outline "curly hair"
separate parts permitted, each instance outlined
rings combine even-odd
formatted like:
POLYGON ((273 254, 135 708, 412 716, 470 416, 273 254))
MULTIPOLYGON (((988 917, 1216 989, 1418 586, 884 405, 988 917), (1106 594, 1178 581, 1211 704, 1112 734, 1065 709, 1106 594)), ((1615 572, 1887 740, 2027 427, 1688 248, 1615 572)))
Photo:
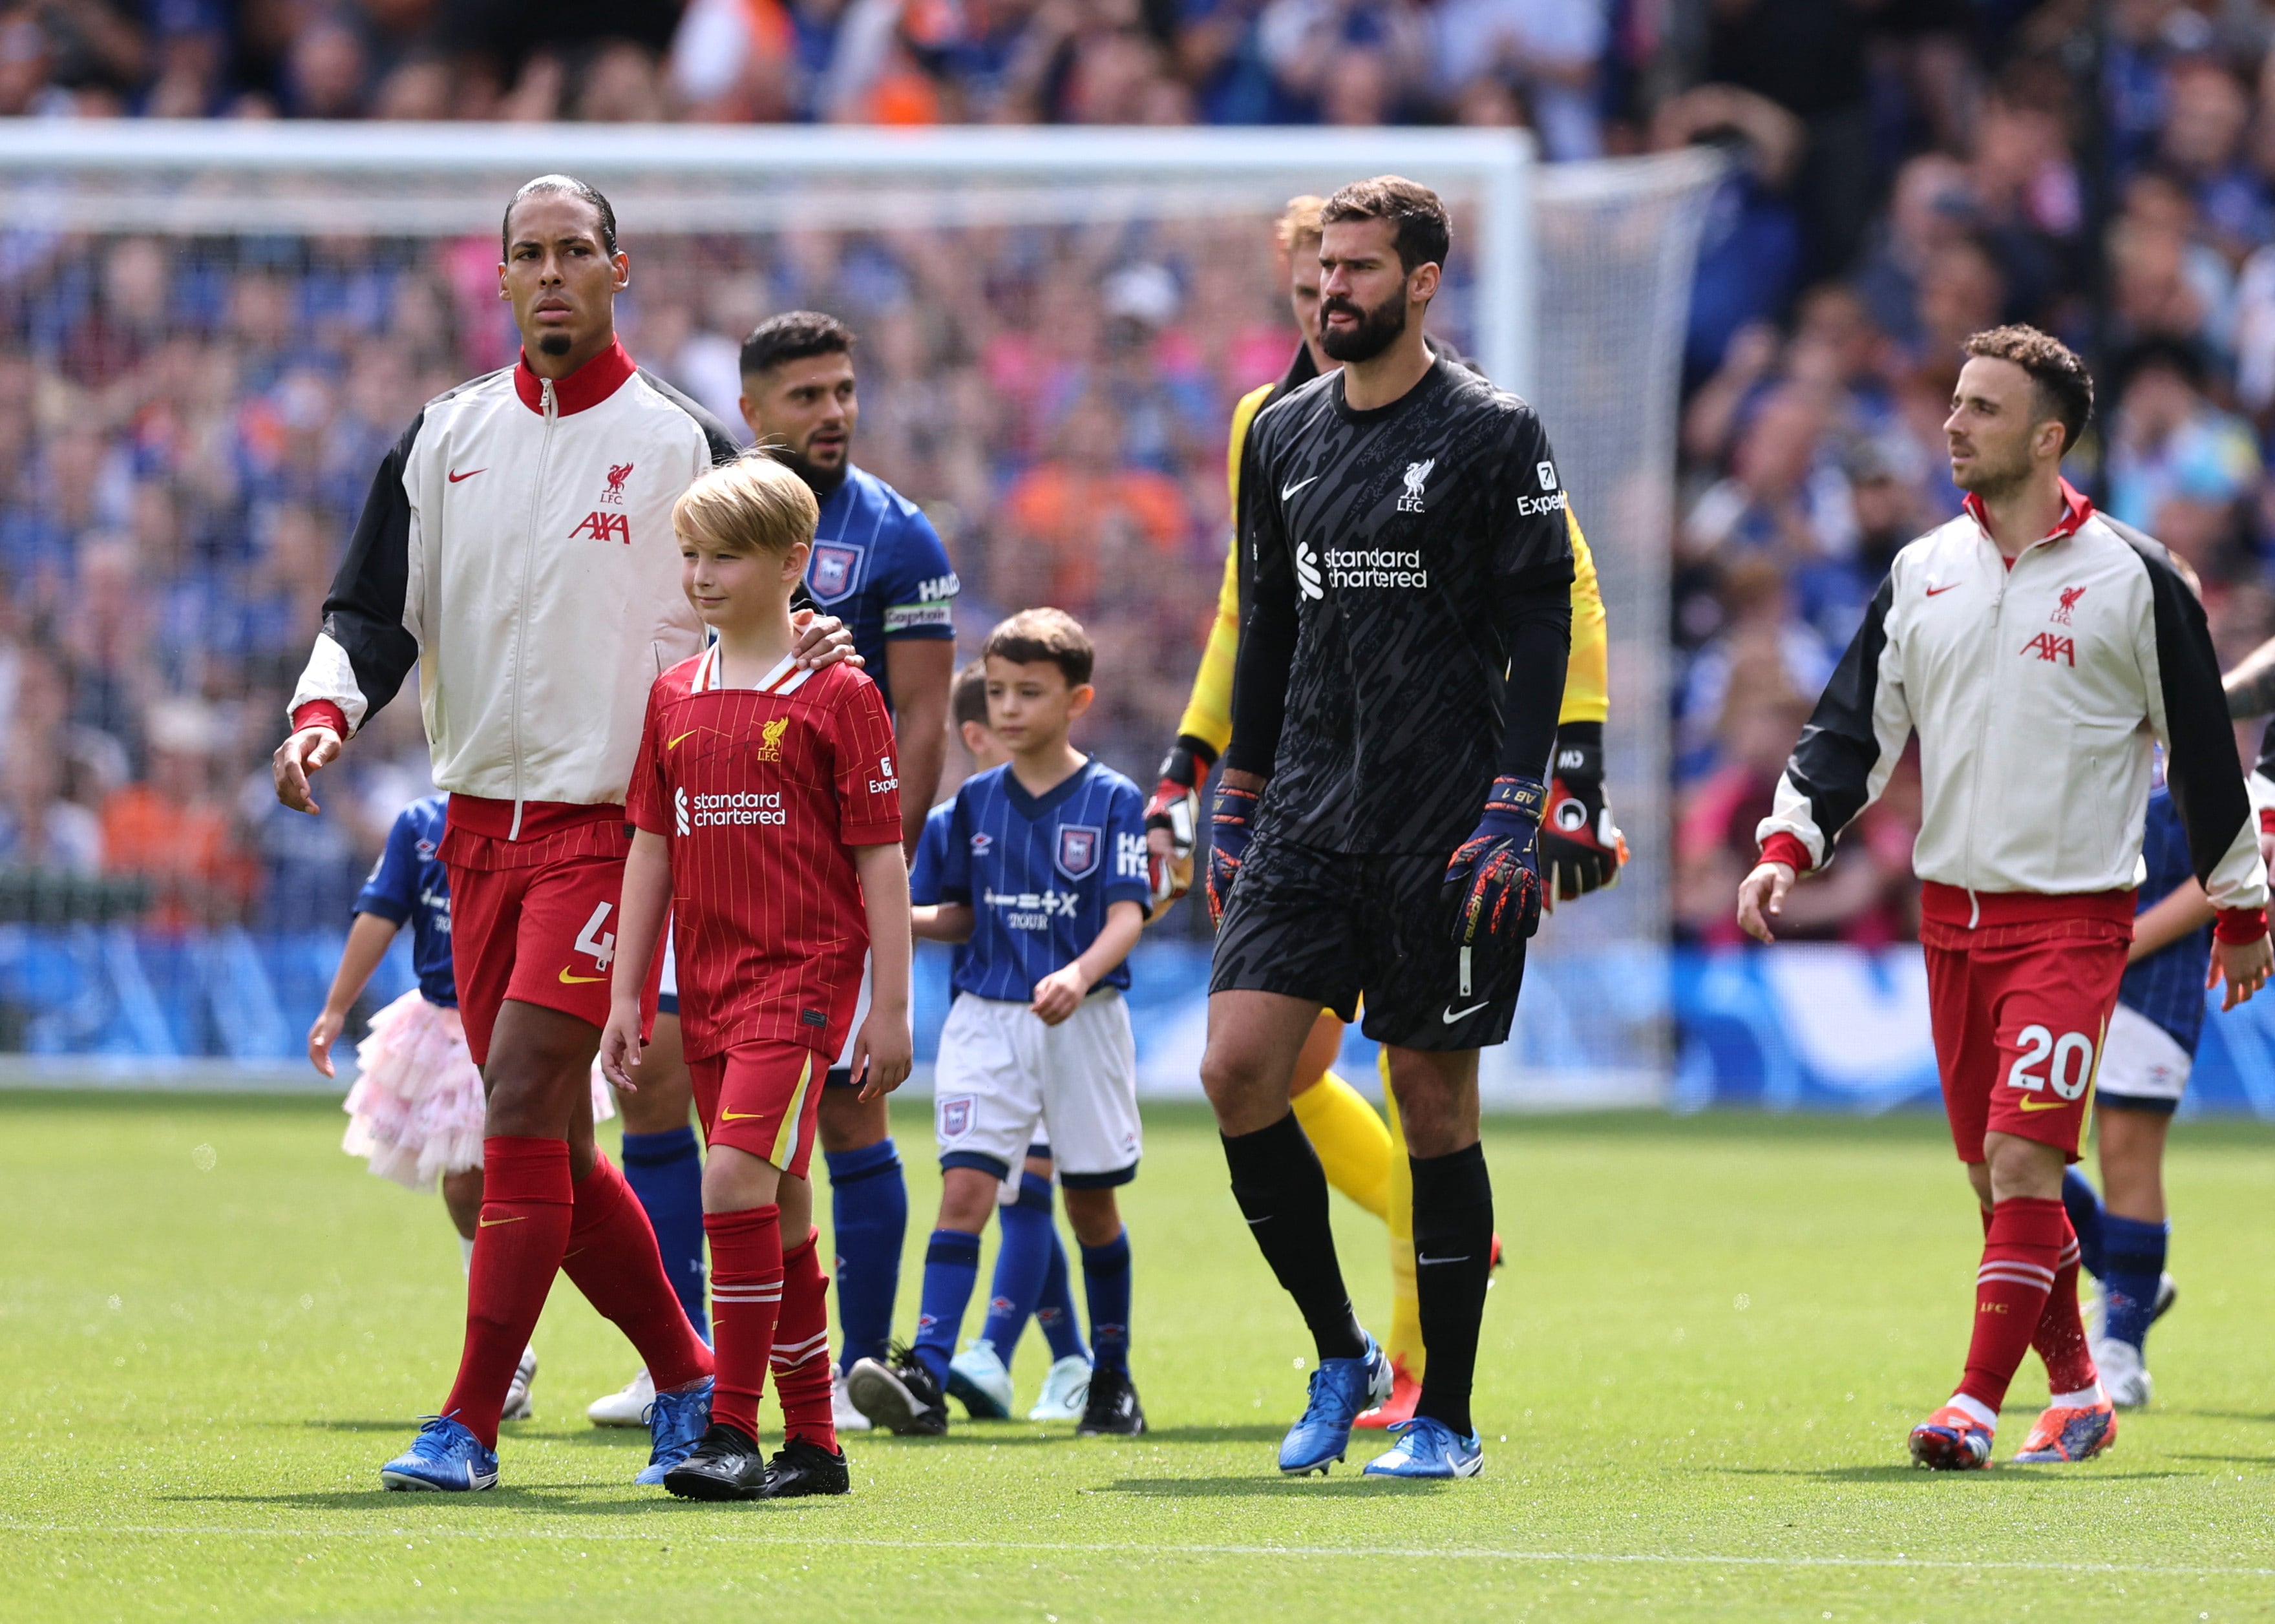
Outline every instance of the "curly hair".
POLYGON ((1967 339, 1962 348, 1969 357, 2002 359, 2018 366, 2030 376, 2048 415, 2060 421, 2065 432, 2064 452, 2075 448, 2090 416, 2094 404, 2094 382, 2082 359, 2060 340, 2028 324, 2010 324, 1976 333, 1967 339))

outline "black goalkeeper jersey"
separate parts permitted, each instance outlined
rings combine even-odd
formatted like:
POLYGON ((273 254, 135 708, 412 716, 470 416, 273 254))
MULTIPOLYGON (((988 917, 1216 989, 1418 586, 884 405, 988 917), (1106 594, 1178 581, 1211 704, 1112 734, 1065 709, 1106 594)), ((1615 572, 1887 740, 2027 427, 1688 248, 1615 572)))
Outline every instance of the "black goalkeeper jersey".
POLYGON ((1545 777, 1566 672, 1573 563, 1562 490, 1547 439, 1531 407, 1441 354, 1415 389, 1379 410, 1349 408, 1341 372, 1313 381, 1266 408, 1252 426, 1242 475, 1239 531, 1254 582, 1235 677, 1234 735, 1224 764, 1271 777, 1258 814, 1258 831, 1326 850, 1369 854, 1447 853, 1473 830, 1497 773, 1545 777))

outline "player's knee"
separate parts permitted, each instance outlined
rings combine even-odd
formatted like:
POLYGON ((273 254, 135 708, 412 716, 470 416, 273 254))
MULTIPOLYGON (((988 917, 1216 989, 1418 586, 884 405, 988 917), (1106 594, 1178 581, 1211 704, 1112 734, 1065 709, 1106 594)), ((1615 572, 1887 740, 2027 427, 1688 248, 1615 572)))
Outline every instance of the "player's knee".
POLYGON ((856 1088, 831 1087, 824 1090, 817 1114, 819 1142, 826 1152, 842 1153, 868 1148, 888 1137, 889 1121, 887 1102, 882 1099, 863 1103, 856 1088))
POLYGON ((1204 1091, 1221 1119, 1233 1114, 1244 1114, 1254 1109, 1269 1091, 1265 1056, 1224 1042, 1213 1041, 1207 1046, 1201 1065, 1201 1080, 1204 1091))
POLYGON ((1091 1248, 1109 1244, 1123 1229, 1114 1188, 1093 1189, 1069 1188, 1062 1192, 1069 1224, 1081 1245, 1091 1248))
POLYGON ((975 1235, 982 1232, 997 1203, 997 1192, 1001 1181, 984 1170, 968 1167, 952 1167, 944 1170, 938 1227, 975 1235))

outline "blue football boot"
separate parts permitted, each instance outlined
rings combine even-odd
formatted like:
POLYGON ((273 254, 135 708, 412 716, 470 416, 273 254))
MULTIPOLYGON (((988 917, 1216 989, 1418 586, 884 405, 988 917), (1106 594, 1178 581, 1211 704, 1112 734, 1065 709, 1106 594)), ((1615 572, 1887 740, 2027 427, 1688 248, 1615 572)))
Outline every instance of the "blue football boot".
POLYGON ((1447 1479, 1476 1477, 1482 1469, 1482 1449, 1477 1434, 1462 1438, 1444 1424, 1428 1416, 1418 1416, 1394 1427, 1399 1439, 1393 1448, 1364 1466, 1364 1476, 1416 1479, 1447 1479))
POLYGON ((1343 1459, 1353 1424, 1360 1413, 1386 1401, 1392 1391, 1393 1369, 1374 1338, 1364 1333, 1366 1351, 1359 1357, 1324 1359, 1310 1379, 1307 1408, 1284 1438, 1278 1456, 1279 1469, 1289 1475, 1326 1474, 1330 1465, 1343 1459))
POLYGON ((637 1484, 662 1485, 667 1473, 690 1457, 709 1427, 714 1380, 707 1377, 695 1387, 675 1393, 658 1393, 649 1405, 646 1416, 653 1438, 652 1460, 635 1477, 637 1484))
POLYGON ((380 1469, 383 1488, 392 1491, 470 1492, 492 1489, 499 1480, 496 1452, 483 1446, 471 1431, 450 1416, 423 1417, 421 1430, 411 1446, 380 1469))

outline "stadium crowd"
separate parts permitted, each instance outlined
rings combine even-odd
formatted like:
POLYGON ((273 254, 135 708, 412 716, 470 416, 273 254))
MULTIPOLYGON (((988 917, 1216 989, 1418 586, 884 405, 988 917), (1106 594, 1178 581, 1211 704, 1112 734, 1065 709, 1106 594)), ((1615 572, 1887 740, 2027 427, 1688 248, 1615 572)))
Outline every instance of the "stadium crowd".
MULTIPOLYGON (((2241 0, 2117 0, 2102 141, 2078 80, 2079 0, 710 0, 534 7, 518 0, 32 0, 0 8, 0 114, 950 122, 1527 123, 1560 161, 1712 142, 1737 159, 1714 200, 1686 345, 1674 609, 1678 929, 1718 942, 1778 766, 1893 548, 1954 509, 1939 428, 1963 334, 2004 319, 2029 319, 2097 351, 2103 409, 2075 474, 2197 566, 2231 657, 2271 629, 2265 436, 2275 430, 2275 66, 2269 9, 2241 0), (2106 159, 2108 271, 2100 320, 2087 223, 2106 159)), ((336 557, 380 454, 432 393, 512 357, 491 242, 63 238, 0 227, 0 870, 140 877, 154 921, 334 925, 395 809, 427 783, 411 707, 384 712, 321 821, 276 808, 262 767, 336 557)), ((771 311, 817 305, 857 327, 865 408, 856 457, 932 510, 966 584, 962 620, 1048 601, 1084 617, 1116 677, 1085 742, 1141 777, 1173 729, 1213 601, 1224 535, 1223 433, 1231 402, 1283 366, 1290 343, 1262 222, 1248 241, 1202 224, 1149 227, 1141 254, 1111 232, 1003 230, 946 257, 918 234, 820 232, 641 242, 623 329, 633 354, 734 422, 736 341, 771 311)), ((1790 932, 1878 942, 1910 933, 1908 802, 1900 784, 1826 881, 1795 895, 1790 932)))

